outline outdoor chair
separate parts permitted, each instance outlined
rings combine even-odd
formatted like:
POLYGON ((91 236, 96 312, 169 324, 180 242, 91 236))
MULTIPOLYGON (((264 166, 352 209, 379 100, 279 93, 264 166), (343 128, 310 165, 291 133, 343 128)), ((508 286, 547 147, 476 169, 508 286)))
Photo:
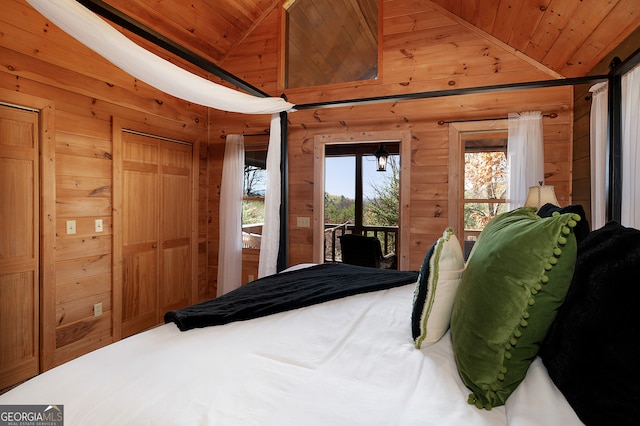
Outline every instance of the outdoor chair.
POLYGON ((384 269, 397 269, 397 257, 395 253, 390 253, 383 257, 380 242, 376 237, 369 237, 356 234, 345 234, 339 237, 342 254, 342 262, 347 264, 384 269))

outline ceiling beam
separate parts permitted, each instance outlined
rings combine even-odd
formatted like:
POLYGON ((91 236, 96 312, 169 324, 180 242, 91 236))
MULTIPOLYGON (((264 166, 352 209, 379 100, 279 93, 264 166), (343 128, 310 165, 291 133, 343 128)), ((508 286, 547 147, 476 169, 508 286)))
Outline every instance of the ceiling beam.
POLYGON ((430 98, 476 94, 514 90, 533 89, 562 86, 570 86, 580 84, 591 84, 608 80, 609 75, 598 75, 596 76, 590 76, 552 80, 546 80, 474 87, 442 90, 373 97, 330 101, 295 105, 296 110, 316 109, 359 105, 422 99, 430 98))

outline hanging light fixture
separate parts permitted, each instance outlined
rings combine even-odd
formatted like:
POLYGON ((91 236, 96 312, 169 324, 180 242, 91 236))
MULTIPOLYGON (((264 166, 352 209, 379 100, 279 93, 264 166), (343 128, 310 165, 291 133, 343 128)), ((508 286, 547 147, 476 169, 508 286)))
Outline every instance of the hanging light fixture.
POLYGON ((384 148, 383 144, 380 144, 378 148, 374 153, 374 154, 376 158, 377 167, 377 171, 381 171, 382 172, 386 171, 386 167, 387 161, 389 154, 384 148))
POLYGON ((527 199, 524 206, 533 207, 537 209, 548 203, 550 203, 556 206, 559 206, 559 204, 555 194, 554 187, 549 185, 543 185, 543 181, 539 181, 539 186, 530 187, 527 199))

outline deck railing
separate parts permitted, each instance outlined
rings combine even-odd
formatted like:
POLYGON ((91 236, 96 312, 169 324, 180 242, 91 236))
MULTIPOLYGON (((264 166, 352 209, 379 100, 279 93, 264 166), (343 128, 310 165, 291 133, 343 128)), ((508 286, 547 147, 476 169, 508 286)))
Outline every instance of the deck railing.
POLYGON ((325 252, 325 262, 334 262, 341 261, 341 254, 339 242, 339 237, 345 234, 350 223, 347 222, 342 224, 325 224, 324 236, 325 252))
MULTIPOLYGON (((325 224, 324 236, 325 250, 325 262, 340 262, 342 259, 339 237, 345 234, 353 233, 354 229, 354 225, 348 222, 341 224, 325 224)), ((364 226, 362 229, 362 235, 376 237, 381 243, 382 254, 398 253, 398 226, 364 226)), ((263 224, 243 225, 243 248, 247 248, 260 249, 260 244, 263 224)))
MULTIPOLYGON (((353 233, 354 225, 347 223, 340 224, 325 224, 324 238, 325 246, 325 262, 340 262, 342 257, 339 240, 339 236, 349 233, 353 233)), ((362 235, 375 237, 380 239, 383 256, 392 253, 398 253, 398 226, 363 226, 362 235)))

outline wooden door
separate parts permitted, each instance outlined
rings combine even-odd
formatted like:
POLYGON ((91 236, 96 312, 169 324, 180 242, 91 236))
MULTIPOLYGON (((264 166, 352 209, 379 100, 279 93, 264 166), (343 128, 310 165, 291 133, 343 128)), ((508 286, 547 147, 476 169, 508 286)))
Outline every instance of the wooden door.
POLYGON ((192 146, 163 140, 145 135, 123 132, 123 210, 122 219, 123 233, 122 264, 122 337, 129 336, 160 323, 165 311, 191 304, 191 281, 192 223, 191 219, 192 199, 192 146))
POLYGON ((0 389, 37 375, 39 371, 39 209, 38 113, 0 105, 0 389))
POLYGON ((156 141, 148 137, 124 132, 123 139, 123 255, 123 291, 122 328, 123 336, 128 336, 156 324, 157 318, 158 242, 159 164, 159 150, 156 141))
POLYGON ((168 310, 174 309, 188 305, 191 299, 191 219, 192 215, 191 188, 192 146, 190 145, 162 141, 160 145, 161 161, 161 201, 159 237, 162 249, 160 258, 161 272, 159 286, 159 306, 161 316, 168 310))

